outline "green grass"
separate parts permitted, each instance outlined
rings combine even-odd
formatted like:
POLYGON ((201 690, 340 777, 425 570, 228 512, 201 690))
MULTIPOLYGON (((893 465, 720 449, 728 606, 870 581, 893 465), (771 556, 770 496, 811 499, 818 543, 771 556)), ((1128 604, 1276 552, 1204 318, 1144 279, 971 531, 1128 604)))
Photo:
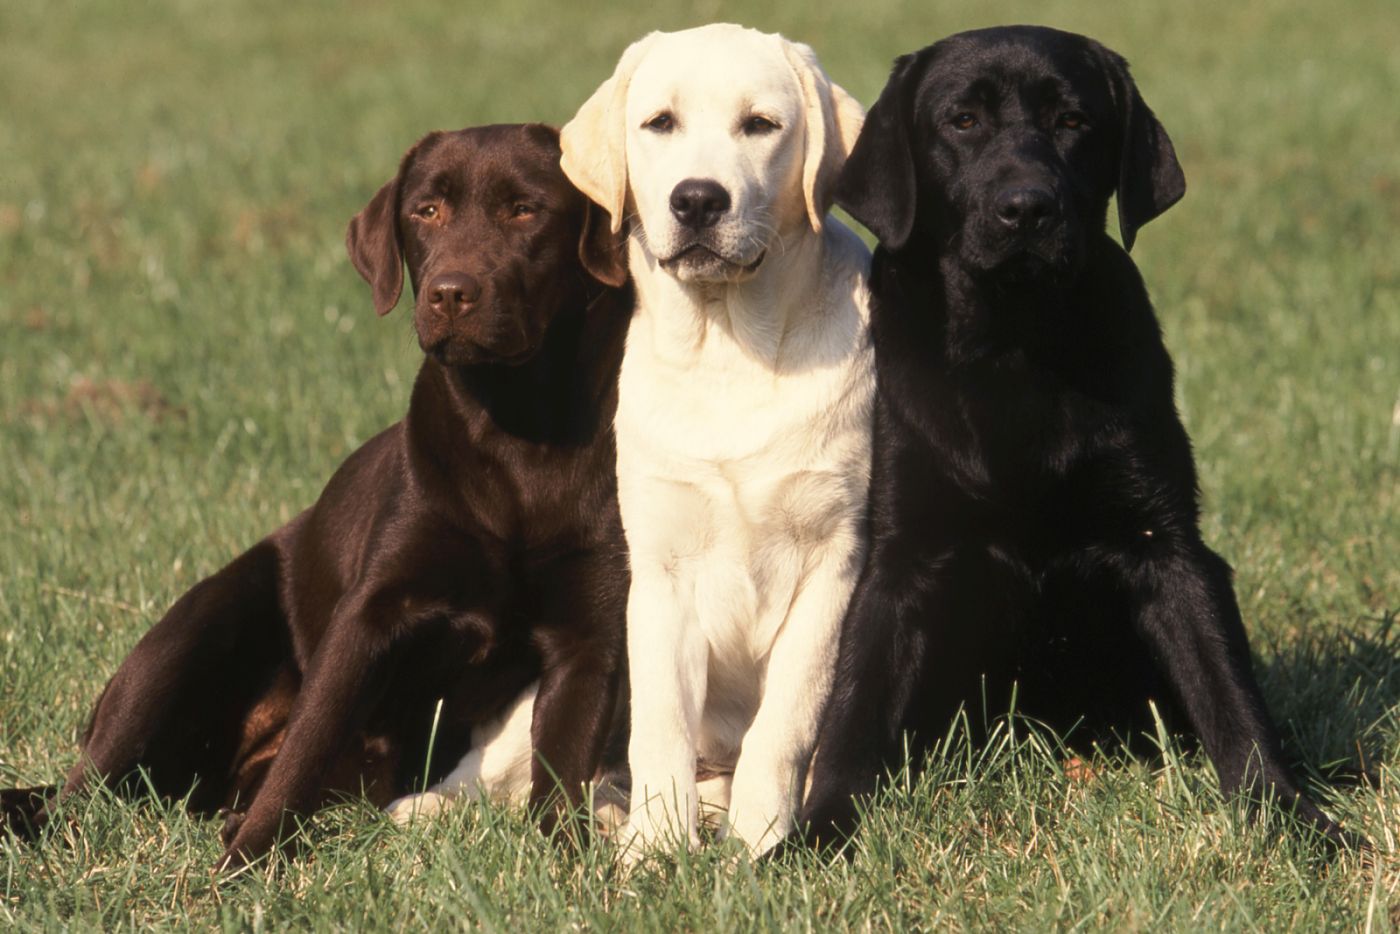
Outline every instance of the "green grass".
POLYGON ((1379 788, 1316 790, 1331 811, 1377 844, 1373 866, 1348 856, 1327 863, 1278 821, 1250 824, 1218 796, 1208 763, 1170 748, 1162 763, 1099 761, 1092 782, 1068 779, 1052 744, 1021 732, 978 754, 953 745, 918 783, 898 782, 873 811, 850 860, 799 856, 754 868, 720 848, 619 878, 605 848, 563 856, 511 812, 462 808, 438 823, 401 831, 360 805, 333 809, 314 820, 310 857, 215 890, 207 870, 217 854, 216 827, 168 807, 98 798, 74 803, 78 824, 32 847, 0 841, 0 923, 24 928, 470 926, 499 930, 831 927, 1391 930, 1400 925, 1400 798, 1392 765, 1400 752, 1400 501, 1400 123, 1400 22, 1391 0, 1144 4, 859 2, 515 4, 102 2, 0 4, 0 783, 53 781, 73 759, 77 733, 100 687, 145 628, 186 588, 305 505, 352 447, 403 413, 418 354, 404 313, 380 322, 342 250, 344 226, 423 131, 493 121, 566 120, 640 32, 730 18, 811 42, 836 81, 871 102, 894 55, 961 28, 1005 22, 1043 22, 1093 34, 1124 53, 1180 150, 1192 189, 1185 202, 1141 232, 1137 252, 1180 369, 1180 404, 1196 443, 1205 494, 1205 535, 1233 563, 1264 689, 1292 749, 1315 764, 1365 762, 1382 776, 1379 788))

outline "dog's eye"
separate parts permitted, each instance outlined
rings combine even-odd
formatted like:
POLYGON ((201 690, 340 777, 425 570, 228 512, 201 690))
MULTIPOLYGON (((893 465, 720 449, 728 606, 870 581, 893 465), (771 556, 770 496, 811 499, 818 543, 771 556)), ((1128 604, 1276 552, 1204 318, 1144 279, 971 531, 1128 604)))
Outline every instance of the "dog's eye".
POLYGON ((764 116, 755 114, 745 118, 741 125, 742 132, 746 135, 765 135, 780 129, 780 124, 764 116))
POLYGON ((436 219, 440 213, 439 209, 436 204, 429 203, 429 204, 420 205, 414 212, 418 217, 428 220, 436 219))
POLYGON ((969 112, 960 112, 954 116, 951 122, 956 129, 965 131, 975 128, 980 124, 977 116, 969 112))
POLYGON ((1074 130, 1083 128, 1086 123, 1087 119, 1083 113, 1075 111, 1069 111, 1060 115, 1057 120, 1058 126, 1068 129, 1074 130))
POLYGON ((511 213, 511 217, 518 218, 530 217, 537 213, 537 208, 533 205, 523 202, 517 202, 512 206, 511 213))
POLYGON ((666 110, 657 114, 648 120, 643 124, 644 128, 660 133, 669 133, 674 127, 674 118, 672 114, 666 110))

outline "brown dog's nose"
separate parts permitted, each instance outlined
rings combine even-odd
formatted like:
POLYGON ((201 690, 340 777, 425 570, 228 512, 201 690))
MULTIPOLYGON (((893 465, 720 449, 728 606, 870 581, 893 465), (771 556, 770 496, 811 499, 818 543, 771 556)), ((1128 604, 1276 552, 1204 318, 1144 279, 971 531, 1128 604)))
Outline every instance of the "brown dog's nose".
POLYGON ((435 276, 429 282, 426 288, 428 303, 434 309, 445 313, 450 316, 455 316, 469 310, 477 300, 480 294, 480 284, 470 275, 459 272, 451 272, 435 276))
POLYGON ((676 185, 670 197, 670 206, 674 216, 682 225, 697 230, 713 226, 722 214, 730 209, 731 201, 728 191, 713 179, 686 179, 676 185))
POLYGON ((1058 213, 1057 201, 1050 190, 1037 187, 1018 187, 1004 190, 997 196, 994 207, 997 217, 1005 226, 1018 233, 1038 230, 1049 224, 1058 213))

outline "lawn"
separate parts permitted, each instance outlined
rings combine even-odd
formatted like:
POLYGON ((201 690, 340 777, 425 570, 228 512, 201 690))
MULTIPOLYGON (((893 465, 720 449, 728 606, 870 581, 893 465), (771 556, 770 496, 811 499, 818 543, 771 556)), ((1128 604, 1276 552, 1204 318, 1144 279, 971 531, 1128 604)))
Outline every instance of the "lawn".
POLYGON ((642 31, 733 19, 812 43, 835 81, 870 103, 895 55, 965 27, 1031 21, 1090 33, 1124 54, 1180 152, 1191 188, 1184 202, 1141 232, 1136 251, 1179 367, 1179 400, 1201 464, 1206 538, 1232 562, 1265 693, 1293 752, 1318 768, 1366 766, 1378 784, 1314 789, 1329 810, 1376 843, 1375 861, 1325 856, 1279 820, 1250 823, 1218 795, 1209 763, 1168 743, 1161 761, 1098 760, 1090 777, 1067 773, 1052 741, 1015 725, 983 751, 950 744, 920 781, 898 781, 874 809, 848 860, 800 854, 755 867, 720 847, 620 877, 605 847, 564 855, 512 812, 461 807, 437 823, 402 830, 353 803, 316 818, 310 857, 216 888, 207 870, 218 853, 216 826, 164 806, 95 798, 76 803, 77 826, 30 847, 0 840, 0 925, 17 928, 476 926, 492 930, 837 928, 1392 929, 1400 926, 1400 421, 1400 24, 1394 0, 1107 4, 1084 2, 755 3, 352 2, 16 0, 0 6, 0 785, 54 781, 68 765, 92 699, 137 638, 181 592, 310 502, 343 456, 403 412, 419 354, 404 310, 381 321, 343 252, 344 227, 423 131, 497 121, 565 121, 642 31))

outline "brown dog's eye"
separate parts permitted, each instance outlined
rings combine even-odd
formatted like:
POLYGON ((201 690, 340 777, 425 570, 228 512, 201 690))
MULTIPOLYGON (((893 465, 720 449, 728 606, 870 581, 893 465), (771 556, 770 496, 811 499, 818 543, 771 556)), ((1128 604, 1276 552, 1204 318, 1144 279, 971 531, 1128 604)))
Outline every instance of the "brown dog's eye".
POLYGON ((742 132, 746 135, 765 135, 780 129, 780 124, 764 116, 755 114, 746 118, 741 125, 742 132))
POLYGON ((955 115, 952 120, 952 124, 956 129, 966 131, 974 128, 979 125, 979 120, 975 115, 969 112, 962 112, 955 115))
POLYGON ((428 220, 435 220, 439 215, 439 208, 434 204, 426 204, 418 207, 414 213, 419 217, 428 220))
POLYGON ((534 206, 524 202, 520 202, 513 205, 511 212, 512 218, 521 218, 533 216, 538 211, 534 206))
POLYGON ((1082 128, 1085 124, 1086 120, 1085 115, 1076 111, 1070 111, 1060 115, 1057 122, 1060 127, 1073 130, 1082 128))
POLYGON ((669 133, 674 127, 674 117, 668 110, 657 114, 644 123, 644 128, 660 133, 669 133))

